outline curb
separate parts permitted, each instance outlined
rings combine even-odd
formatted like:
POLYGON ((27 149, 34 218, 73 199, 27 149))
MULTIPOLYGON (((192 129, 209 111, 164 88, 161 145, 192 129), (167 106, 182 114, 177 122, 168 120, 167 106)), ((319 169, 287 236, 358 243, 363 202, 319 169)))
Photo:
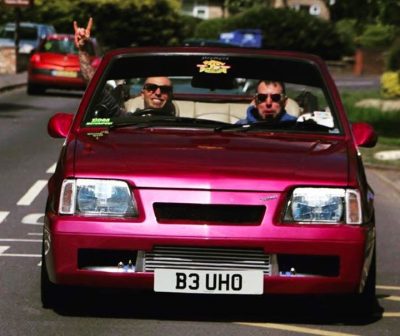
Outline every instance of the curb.
POLYGON ((400 173, 400 168, 396 167, 395 167, 384 165, 373 164, 367 163, 364 162, 364 167, 370 169, 374 169, 386 171, 391 171, 400 173))
POLYGON ((18 73, 10 74, 0 74, 0 93, 3 92, 8 91, 26 86, 27 84, 27 79, 28 75, 27 71, 23 71, 18 73))
POLYGON ((26 86, 28 84, 26 83, 20 83, 18 84, 14 84, 0 87, 0 93, 1 93, 15 89, 26 86))

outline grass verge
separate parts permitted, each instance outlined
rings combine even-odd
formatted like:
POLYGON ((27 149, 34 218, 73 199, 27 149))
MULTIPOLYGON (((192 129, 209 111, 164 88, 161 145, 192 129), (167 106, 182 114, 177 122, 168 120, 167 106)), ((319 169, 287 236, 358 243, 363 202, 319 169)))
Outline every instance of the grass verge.
POLYGON ((399 102, 399 109, 391 111, 382 111, 379 109, 371 107, 360 107, 356 106, 357 102, 367 99, 381 99, 381 97, 378 90, 370 91, 356 90, 358 91, 347 91, 341 92, 341 95, 345 109, 351 122, 366 122, 372 125, 375 129, 379 137, 377 145, 373 148, 362 148, 360 149, 363 156, 363 161, 368 164, 391 168, 400 169, 400 159, 394 160, 377 160, 374 155, 378 152, 389 150, 400 150, 400 99, 399 102))

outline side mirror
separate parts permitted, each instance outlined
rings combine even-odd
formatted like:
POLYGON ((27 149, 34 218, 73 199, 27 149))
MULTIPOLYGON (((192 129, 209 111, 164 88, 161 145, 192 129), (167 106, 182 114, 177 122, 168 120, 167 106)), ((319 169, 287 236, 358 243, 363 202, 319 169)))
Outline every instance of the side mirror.
POLYGON ((377 144, 378 137, 375 131, 371 125, 367 123, 359 122, 352 124, 352 128, 355 139, 357 145, 361 147, 373 147, 377 144))
POLYGON ((57 113, 49 119, 48 125, 47 127, 48 133, 51 137, 56 138, 66 138, 68 134, 71 127, 74 116, 73 114, 65 113, 57 113))

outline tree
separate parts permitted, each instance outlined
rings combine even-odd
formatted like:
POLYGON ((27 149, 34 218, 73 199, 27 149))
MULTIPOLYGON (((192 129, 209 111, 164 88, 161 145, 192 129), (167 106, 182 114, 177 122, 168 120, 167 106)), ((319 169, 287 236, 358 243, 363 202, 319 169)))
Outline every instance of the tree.
MULTIPOLYGON (((343 19, 356 19, 361 24, 374 22, 379 13, 378 2, 381 0, 336 0, 334 4, 330 7, 331 15, 331 19, 336 22, 343 19)), ((384 2, 388 0, 383 0, 384 2)))
POLYGON ((59 0, 55 1, 35 0, 35 6, 24 13, 24 19, 39 22, 47 22, 53 24, 59 33, 73 33, 72 24, 74 20, 83 26, 91 15, 94 19, 93 34, 106 49, 136 45, 169 45, 178 43, 183 31, 183 20, 179 20, 179 0, 59 0))
POLYGON ((246 10, 254 6, 264 5, 266 6, 271 5, 272 0, 225 0, 224 6, 227 10, 228 8, 229 13, 233 15, 238 13, 244 10, 246 10))
POLYGON ((378 19, 381 23, 386 24, 397 26, 400 26, 400 2, 397 0, 377 0, 379 10, 378 19))
POLYGON ((263 48, 270 49, 297 50, 317 54, 326 59, 334 60, 339 58, 348 50, 347 46, 337 33, 332 23, 319 19, 301 11, 299 12, 282 8, 275 9, 264 6, 254 7, 225 19, 220 19, 206 20, 202 22, 197 26, 196 33, 196 38, 209 38, 213 39, 218 38, 220 33, 230 31, 237 29, 261 29, 263 36, 263 48))

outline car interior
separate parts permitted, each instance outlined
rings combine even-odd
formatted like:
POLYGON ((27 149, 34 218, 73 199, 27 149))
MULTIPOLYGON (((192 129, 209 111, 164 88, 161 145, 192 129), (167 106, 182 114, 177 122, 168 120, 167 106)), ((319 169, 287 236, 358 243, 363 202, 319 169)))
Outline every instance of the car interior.
MULTIPOLYGON (((255 64, 249 68, 248 62, 254 63, 245 57, 231 58, 227 56, 218 59, 211 57, 209 59, 197 56, 174 57, 170 56, 165 58, 161 68, 158 54, 158 60, 139 56, 130 58, 122 58, 113 62, 100 84, 85 120, 90 121, 93 117, 114 117, 110 108, 102 106, 101 113, 99 108, 106 86, 110 87, 111 94, 127 114, 133 114, 137 111, 144 109, 141 91, 146 78, 156 76, 168 76, 173 84, 173 97, 168 114, 177 117, 208 120, 223 123, 234 124, 245 117, 247 108, 254 103, 254 96, 256 92, 256 86, 260 79, 271 79, 284 82, 286 87, 286 93, 287 99, 285 107, 286 111, 297 118, 299 122, 313 122, 322 126, 326 127, 325 132, 336 134, 340 133, 339 123, 335 116, 333 107, 321 76, 313 65, 308 62, 298 62, 279 59, 255 59, 255 64), (147 66, 152 71, 143 73, 147 66), (277 67, 283 70, 277 73, 277 67), (132 62, 128 67, 127 61, 132 62)), ((120 115, 114 114, 115 118, 120 115)))

